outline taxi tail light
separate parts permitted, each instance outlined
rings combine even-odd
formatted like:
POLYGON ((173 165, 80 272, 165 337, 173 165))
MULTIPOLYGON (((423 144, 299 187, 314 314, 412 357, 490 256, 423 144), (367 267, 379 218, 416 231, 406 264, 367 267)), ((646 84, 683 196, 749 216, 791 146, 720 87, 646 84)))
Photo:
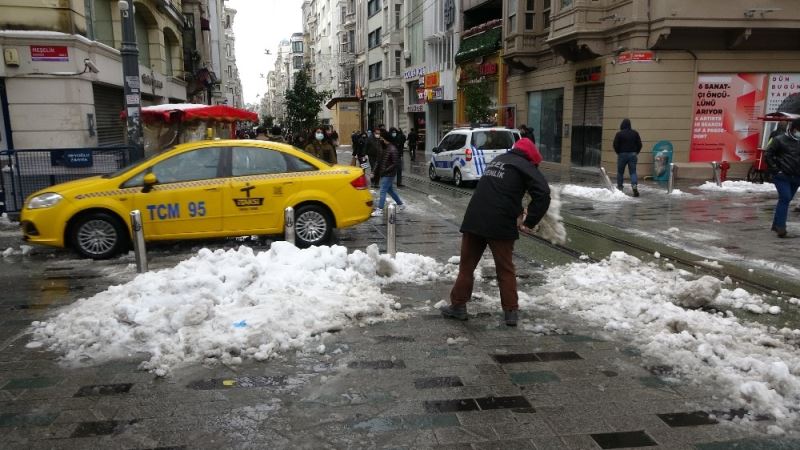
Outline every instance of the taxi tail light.
POLYGON ((350 183, 355 189, 362 190, 367 189, 369 184, 365 175, 365 174, 362 173, 359 177, 351 181, 350 183))
POLYGON ((471 149, 465 149, 465 157, 466 161, 471 161, 473 157, 473 153, 471 149))

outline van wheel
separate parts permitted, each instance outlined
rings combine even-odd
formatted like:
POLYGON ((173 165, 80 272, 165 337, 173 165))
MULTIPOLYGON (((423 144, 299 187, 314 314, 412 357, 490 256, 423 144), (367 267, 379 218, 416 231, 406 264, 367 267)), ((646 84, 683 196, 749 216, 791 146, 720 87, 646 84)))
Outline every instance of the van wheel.
POLYGON ((431 180, 436 181, 440 179, 440 178, 437 174, 434 166, 432 163, 429 167, 429 177, 431 180))
POLYGON ((117 218, 107 213, 98 212, 81 217, 71 226, 69 237, 71 247, 83 256, 98 260, 110 258, 123 251, 127 244, 127 230, 117 218))
POLYGON ((459 169, 455 169, 454 172, 453 177, 453 181, 456 187, 464 187, 464 181, 463 181, 461 173, 459 169))
POLYGON ((325 245, 331 238, 333 227, 333 222, 328 213, 323 207, 316 205, 306 205, 297 209, 295 213, 295 236, 297 246, 303 248, 313 246, 325 245))

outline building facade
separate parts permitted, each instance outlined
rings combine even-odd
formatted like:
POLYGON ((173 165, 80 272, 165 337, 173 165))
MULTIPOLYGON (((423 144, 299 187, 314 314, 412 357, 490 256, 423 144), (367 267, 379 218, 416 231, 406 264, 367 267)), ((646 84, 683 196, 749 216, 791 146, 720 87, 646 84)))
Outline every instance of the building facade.
POLYGON ((800 90, 800 10, 793 0, 772 0, 761 4, 740 0, 710 0, 701 2, 686 0, 510 0, 503 3, 502 60, 507 64, 507 102, 515 111, 515 124, 524 123, 533 128, 544 161, 571 168, 615 168, 616 157, 611 144, 623 118, 630 118, 645 144, 639 163, 640 172, 652 174, 653 160, 645 156, 658 142, 667 141, 673 146, 675 162, 702 162, 726 160, 735 165, 749 165, 762 141, 760 115, 777 110, 783 97, 800 90))
POLYGON ((408 130, 402 75, 405 67, 403 45, 405 17, 403 13, 403 2, 395 0, 356 0, 356 63, 357 94, 362 103, 361 107, 364 112, 361 123, 366 129, 382 124, 388 127, 399 127, 408 130))
POLYGON ((224 35, 223 46, 224 44, 223 52, 225 64, 224 75, 222 85, 222 93, 224 97, 224 103, 239 108, 244 106, 242 94, 242 85, 236 61, 235 42, 235 35, 233 29, 233 25, 236 14, 236 10, 231 8, 224 8, 223 25, 224 35))
POLYGON ((404 96, 406 100, 405 111, 409 128, 416 128, 425 149, 437 146, 443 136, 454 127, 455 115, 454 103, 456 99, 456 71, 455 56, 460 45, 459 33, 462 19, 460 2, 455 0, 415 0, 404 3, 403 17, 405 17, 405 45, 404 58, 407 64, 403 71, 404 96))
MULTIPOLYGON (((120 51, 122 36, 121 14, 117 1, 105 0, 24 2, 0 0, 0 47, 4 56, 0 74, 0 149, 20 148, 90 147, 125 143, 125 125, 119 114, 124 108, 123 77, 120 51)), ((226 99, 221 90, 224 82, 235 91, 229 103, 241 102, 241 89, 234 60, 231 81, 221 77, 222 66, 220 49, 225 47, 225 38, 221 39, 223 0, 174 0, 169 2, 156 0, 138 0, 134 2, 134 19, 138 50, 140 98, 142 106, 167 103, 224 103, 226 99)))

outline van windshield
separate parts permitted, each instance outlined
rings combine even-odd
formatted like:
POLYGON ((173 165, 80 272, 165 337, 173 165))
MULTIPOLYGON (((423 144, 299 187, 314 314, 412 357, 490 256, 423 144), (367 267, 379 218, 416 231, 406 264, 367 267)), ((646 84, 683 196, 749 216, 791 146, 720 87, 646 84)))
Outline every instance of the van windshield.
POLYGON ((471 144, 477 149, 488 150, 507 150, 512 148, 514 144, 514 139, 513 135, 510 131, 498 130, 490 130, 486 131, 473 131, 471 144))

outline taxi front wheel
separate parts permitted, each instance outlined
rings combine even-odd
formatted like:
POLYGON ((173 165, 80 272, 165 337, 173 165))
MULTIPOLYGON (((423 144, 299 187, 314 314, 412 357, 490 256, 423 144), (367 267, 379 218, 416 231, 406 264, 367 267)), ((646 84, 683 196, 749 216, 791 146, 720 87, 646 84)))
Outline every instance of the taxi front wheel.
POLYGON ((94 259, 108 259, 121 252, 126 244, 126 231, 119 219, 109 214, 99 212, 85 215, 77 219, 70 229, 70 242, 72 247, 83 256, 94 259))
POLYGON ((331 236, 333 227, 333 222, 327 210, 319 205, 304 205, 297 209, 295 215, 295 232, 296 244, 300 247, 318 246, 326 244, 329 240, 331 236))

